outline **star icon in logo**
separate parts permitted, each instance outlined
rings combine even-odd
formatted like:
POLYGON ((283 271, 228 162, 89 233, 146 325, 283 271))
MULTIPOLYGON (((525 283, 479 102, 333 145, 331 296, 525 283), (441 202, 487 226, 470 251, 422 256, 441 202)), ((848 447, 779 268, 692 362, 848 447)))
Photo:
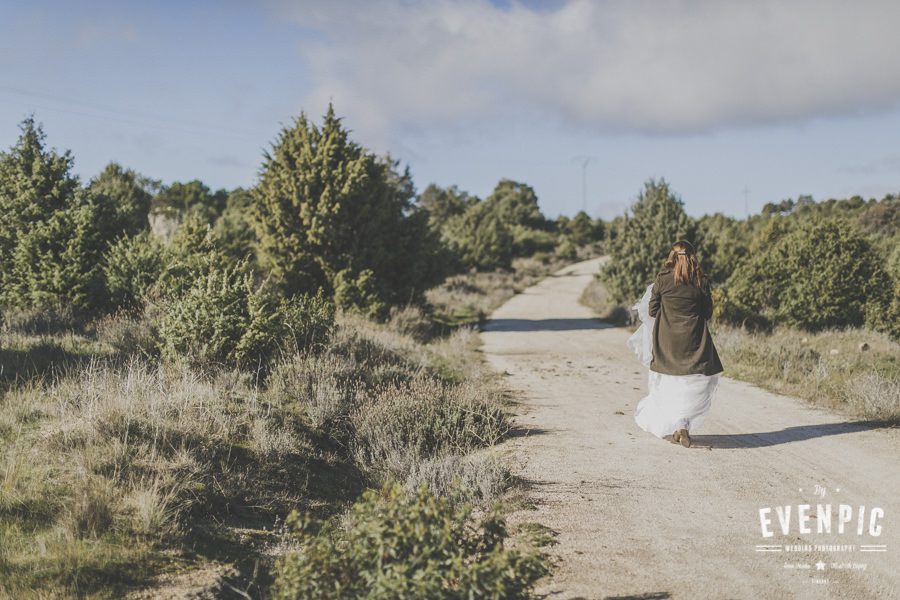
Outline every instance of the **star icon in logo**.
POLYGON ((825 570, 825 563, 821 561, 820 561, 816 563, 815 562, 816 570, 823 571, 825 570))

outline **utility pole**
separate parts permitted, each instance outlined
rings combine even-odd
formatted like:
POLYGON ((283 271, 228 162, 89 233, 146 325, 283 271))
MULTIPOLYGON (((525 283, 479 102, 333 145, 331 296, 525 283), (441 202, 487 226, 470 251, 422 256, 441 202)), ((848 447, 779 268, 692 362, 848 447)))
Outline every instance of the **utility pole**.
POLYGON ((586 213, 586 200, 587 196, 586 189, 586 173, 587 167, 595 157, 583 155, 581 156, 577 156, 573 158, 573 162, 580 162, 582 171, 582 198, 581 211, 586 213))
POLYGON ((749 219, 748 199, 750 190, 745 184, 743 191, 744 203, 745 212, 745 216, 749 219))

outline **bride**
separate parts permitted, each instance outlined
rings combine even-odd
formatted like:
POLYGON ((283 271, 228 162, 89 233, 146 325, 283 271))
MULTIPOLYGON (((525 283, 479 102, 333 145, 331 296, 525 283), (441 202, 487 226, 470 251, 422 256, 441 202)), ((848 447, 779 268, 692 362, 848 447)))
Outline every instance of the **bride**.
POLYGON ((642 429, 661 438, 671 435, 671 440, 687 448, 691 446, 690 432, 700 424, 709 412, 713 396, 723 369, 707 325, 712 315, 712 301, 708 279, 703 275, 691 244, 685 240, 673 244, 664 266, 635 308, 643 325, 629 338, 628 345, 650 369, 648 379, 648 395, 641 400, 635 410, 635 420, 642 429))

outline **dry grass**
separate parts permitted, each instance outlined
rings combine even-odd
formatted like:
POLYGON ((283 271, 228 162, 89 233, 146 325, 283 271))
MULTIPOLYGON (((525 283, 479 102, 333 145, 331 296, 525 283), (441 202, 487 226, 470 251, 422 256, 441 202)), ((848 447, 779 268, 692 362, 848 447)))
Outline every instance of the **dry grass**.
POLYGON ((487 450, 465 454, 450 453, 414 463, 402 481, 406 490, 411 494, 424 482, 432 492, 456 502, 469 502, 484 507, 500 498, 514 482, 507 463, 492 452, 487 450))
POLYGON ((749 381, 776 392, 797 396, 852 416, 900 423, 900 344, 891 340, 885 335, 861 329, 830 330, 812 334, 786 328, 767 333, 750 333, 737 328, 719 325, 714 332, 714 338, 728 376, 749 381), (861 350, 863 343, 868 349, 861 350))
MULTIPOLYGON (((452 498, 488 502, 501 493, 507 479, 501 466, 489 459, 468 459, 468 451, 496 442, 505 430, 505 417, 495 385, 478 358, 476 332, 466 327, 437 338, 430 317, 417 307, 396 311, 388 323, 380 325, 351 314, 339 315, 335 336, 324 352, 286 356, 263 380, 239 370, 201 370, 163 362, 144 348, 150 326, 126 315, 106 320, 83 332, 7 328, 2 334, 5 390, 0 398, 0 597, 115 597, 149 584, 160 571, 198 566, 186 549, 201 546, 234 553, 230 561, 267 560, 251 546, 236 546, 228 522, 239 521, 253 527, 273 526, 293 508, 306 508, 322 514, 335 514, 366 487, 394 478, 402 482, 427 481, 452 498)), ((262 533, 273 547, 278 545, 277 533, 262 533)))
POLYGON ((517 293, 534 284, 544 277, 571 262, 557 257, 546 256, 543 260, 532 258, 521 258, 513 260, 512 271, 498 270, 487 272, 471 272, 450 277, 442 284, 428 291, 426 295, 428 302, 434 307, 435 319, 440 323, 451 326, 474 325, 482 322, 491 312, 517 293))
POLYGON ((358 463, 379 476, 381 480, 404 479, 409 472, 425 460, 452 455, 464 455, 471 451, 496 444, 507 433, 509 426, 500 401, 499 394, 491 394, 476 384, 448 384, 428 378, 422 378, 405 383, 386 386, 362 401, 351 416, 354 433, 353 446, 358 463))
POLYGON ((581 304, 591 309, 600 319, 619 326, 636 326, 636 316, 630 308, 614 301, 609 295, 605 287, 595 275, 583 291, 579 299, 581 304))
POLYGON ((174 364, 158 357, 152 315, 117 315, 80 327, 62 316, 12 315, 0 331, 0 598, 117 597, 152 584, 158 574, 201 569, 210 561, 231 563, 249 577, 258 559, 263 575, 283 541, 277 525, 292 508, 305 508, 321 515, 338 514, 367 487, 398 479, 411 492, 422 482, 454 502, 469 501, 485 506, 503 496, 512 480, 503 461, 489 449, 508 429, 506 408, 497 379, 478 357, 477 322, 514 294, 563 265, 558 260, 516 260, 516 271, 462 275, 429 292, 433 306, 397 308, 382 325, 353 314, 338 314, 335 335, 323 351, 285 356, 262 379, 255 373, 174 364), (234 533, 255 530, 262 544, 234 533))

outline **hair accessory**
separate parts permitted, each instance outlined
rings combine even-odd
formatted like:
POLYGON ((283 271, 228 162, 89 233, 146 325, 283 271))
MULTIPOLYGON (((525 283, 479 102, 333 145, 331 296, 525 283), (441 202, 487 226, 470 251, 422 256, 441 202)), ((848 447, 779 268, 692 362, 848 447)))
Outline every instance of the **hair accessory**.
POLYGON ((687 255, 687 252, 683 251, 679 251, 675 253, 678 255, 687 255))

